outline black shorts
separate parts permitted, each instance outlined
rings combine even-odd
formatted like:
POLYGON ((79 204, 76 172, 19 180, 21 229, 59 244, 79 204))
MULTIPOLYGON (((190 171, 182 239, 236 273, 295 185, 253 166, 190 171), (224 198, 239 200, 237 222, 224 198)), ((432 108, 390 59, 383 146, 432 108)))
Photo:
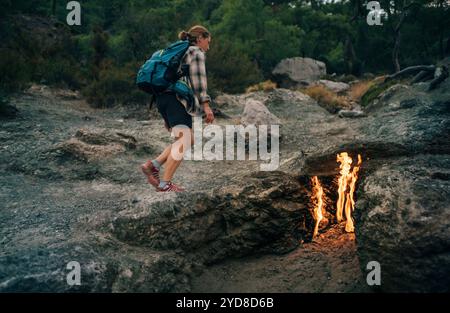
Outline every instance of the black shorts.
POLYGON ((192 129, 192 116, 188 114, 183 104, 179 101, 174 93, 164 93, 157 96, 156 99, 156 104, 159 112, 163 118, 171 128, 178 125, 184 125, 192 129))

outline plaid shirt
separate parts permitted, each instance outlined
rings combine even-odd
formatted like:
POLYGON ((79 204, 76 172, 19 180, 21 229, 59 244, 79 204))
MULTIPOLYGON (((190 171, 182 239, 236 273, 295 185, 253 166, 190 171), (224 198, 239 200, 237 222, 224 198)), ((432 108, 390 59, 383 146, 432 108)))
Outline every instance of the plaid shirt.
POLYGON ((195 103, 191 104, 187 103, 187 101, 178 97, 185 107, 187 111, 190 115, 199 115, 203 112, 203 108, 200 104, 207 101, 211 101, 210 97, 207 93, 207 77, 205 63, 205 54, 199 47, 195 46, 190 46, 183 58, 182 64, 189 64, 189 77, 186 76, 182 78, 192 89, 195 96, 195 103))

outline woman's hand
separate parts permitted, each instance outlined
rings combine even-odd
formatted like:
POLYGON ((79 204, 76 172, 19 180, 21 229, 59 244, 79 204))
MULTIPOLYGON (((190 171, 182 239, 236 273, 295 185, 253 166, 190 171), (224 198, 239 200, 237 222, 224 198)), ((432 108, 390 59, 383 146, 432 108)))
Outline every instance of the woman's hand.
POLYGON ((206 120, 205 118, 206 123, 212 123, 214 120, 214 114, 212 110, 209 106, 209 104, 210 103, 206 102, 204 104, 204 111, 206 115, 206 120))

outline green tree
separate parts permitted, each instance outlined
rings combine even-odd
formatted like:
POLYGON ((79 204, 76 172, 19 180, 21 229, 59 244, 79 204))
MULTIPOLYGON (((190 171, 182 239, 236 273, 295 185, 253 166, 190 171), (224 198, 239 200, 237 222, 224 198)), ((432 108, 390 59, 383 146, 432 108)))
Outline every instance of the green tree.
POLYGON ((220 34, 220 37, 231 42, 241 51, 250 57, 250 59, 256 61, 265 74, 269 73, 275 64, 281 60, 281 59, 298 55, 300 47, 300 29, 294 25, 285 25, 274 17, 269 7, 265 6, 262 0, 249 1, 241 0, 231 0, 223 2, 221 6, 213 13, 212 17, 214 33, 220 34))
POLYGON ((109 37, 107 33, 99 26, 95 26, 93 30, 92 47, 94 51, 93 58, 93 75, 95 79, 98 79, 99 75, 102 65, 102 63, 105 58, 108 47, 108 43, 109 37))
POLYGON ((248 56, 244 53, 233 43, 224 39, 220 40, 215 41, 207 55, 207 64, 209 89, 213 94, 219 91, 223 92, 236 93, 243 92, 248 86, 256 83, 262 80, 263 77, 256 63, 251 61, 248 56))

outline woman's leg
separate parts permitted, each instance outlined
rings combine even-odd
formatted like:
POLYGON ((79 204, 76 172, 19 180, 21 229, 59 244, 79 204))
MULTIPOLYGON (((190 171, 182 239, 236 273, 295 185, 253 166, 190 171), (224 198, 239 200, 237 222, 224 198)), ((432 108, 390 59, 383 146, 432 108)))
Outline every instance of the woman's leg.
POLYGON ((193 143, 194 138, 192 129, 186 128, 174 129, 176 137, 176 141, 164 150, 170 149, 165 162, 165 168, 163 176, 161 181, 166 182, 171 181, 177 169, 181 163, 184 155, 186 151, 190 148, 193 143))
MULTIPOLYGON (((148 173, 153 175, 148 175, 150 184, 154 185, 157 180, 161 191, 171 180, 175 172, 181 163, 185 152, 190 148, 193 143, 192 118, 186 111, 183 105, 178 100, 175 94, 164 94, 157 98, 157 106, 159 111, 165 122, 165 126, 169 131, 172 130, 175 134, 176 141, 165 148, 163 152, 154 160, 149 160, 144 166, 144 173, 148 173), (163 163, 165 168, 163 177, 160 178, 159 172, 160 168, 163 163)), ((172 191, 173 184, 170 184, 169 187, 164 190, 172 191)))
POLYGON ((170 155, 171 147, 172 149, 172 144, 170 144, 170 145, 166 147, 162 153, 155 159, 160 165, 162 165, 166 162, 169 155, 170 155))

